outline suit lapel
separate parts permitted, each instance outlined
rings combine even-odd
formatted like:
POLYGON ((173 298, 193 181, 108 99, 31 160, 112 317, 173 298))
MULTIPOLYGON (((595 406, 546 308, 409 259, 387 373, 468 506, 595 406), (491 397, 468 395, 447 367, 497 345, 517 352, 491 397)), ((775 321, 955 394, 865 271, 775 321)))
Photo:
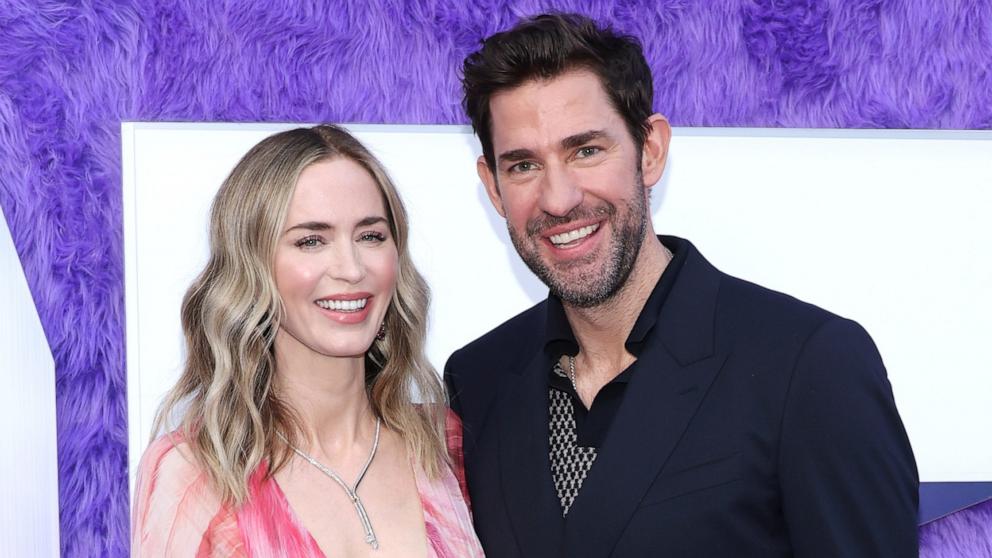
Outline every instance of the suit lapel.
POLYGON ((565 533, 567 545, 564 555, 608 556, 612 550, 638 505, 671 454, 725 361, 723 356, 713 356, 684 367, 670 358, 662 345, 658 344, 645 350, 642 358, 658 364, 638 371, 632 378, 602 447, 567 518, 565 533))
POLYGON ((553 556, 557 554, 561 541, 563 524, 560 504, 556 495, 550 469, 548 431, 548 376, 552 363, 542 349, 534 357, 518 379, 505 390, 501 402, 499 457, 501 480, 507 510, 522 556, 553 556))

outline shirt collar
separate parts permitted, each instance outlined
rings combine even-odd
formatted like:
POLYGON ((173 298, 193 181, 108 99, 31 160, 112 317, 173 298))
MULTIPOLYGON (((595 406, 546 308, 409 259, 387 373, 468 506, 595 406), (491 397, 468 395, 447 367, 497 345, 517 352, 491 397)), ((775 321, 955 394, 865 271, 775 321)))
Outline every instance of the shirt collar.
MULTIPOLYGON (((627 350, 632 354, 639 355, 645 340, 656 324, 665 301, 686 259, 687 252, 685 240, 665 237, 665 247, 669 249, 673 256, 645 303, 625 343, 627 350)), ((545 349, 553 358, 563 354, 575 355, 580 350, 560 299, 552 294, 548 296, 545 349)))

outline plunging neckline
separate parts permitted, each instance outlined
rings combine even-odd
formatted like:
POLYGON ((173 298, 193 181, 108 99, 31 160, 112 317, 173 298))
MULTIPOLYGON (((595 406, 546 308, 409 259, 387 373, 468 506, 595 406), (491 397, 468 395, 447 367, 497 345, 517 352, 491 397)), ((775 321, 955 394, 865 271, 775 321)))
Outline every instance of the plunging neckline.
MULTIPOLYGON (((272 476, 270 480, 273 484, 275 494, 292 523, 297 526, 306 537, 310 545, 319 552, 318 558, 329 558, 317 542, 310 530, 302 521, 291 504, 276 478, 272 476)), ((434 524, 430 523, 426 512, 423 497, 422 483, 430 481, 424 477, 421 469, 411 459, 410 464, 413 471, 419 506, 424 527, 424 538, 428 552, 426 558, 438 558, 438 551, 433 545, 429 527, 434 524)))

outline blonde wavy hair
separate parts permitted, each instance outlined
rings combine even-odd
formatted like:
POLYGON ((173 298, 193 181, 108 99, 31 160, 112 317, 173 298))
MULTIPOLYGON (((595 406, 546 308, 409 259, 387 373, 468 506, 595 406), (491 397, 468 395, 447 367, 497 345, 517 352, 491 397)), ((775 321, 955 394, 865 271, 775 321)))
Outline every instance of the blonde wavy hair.
POLYGON ((153 431, 160 434, 171 422, 225 501, 242 504, 247 496, 248 477, 264 462, 271 476, 288 462, 291 450, 276 435, 281 432, 295 445, 301 438, 300 420, 279 397, 274 381, 275 368, 274 341, 283 310, 273 275, 274 254, 294 190, 302 170, 317 162, 342 157, 355 161, 372 175, 382 195, 399 257, 396 290, 385 315, 385 339, 374 341, 366 356, 366 385, 373 412, 403 437, 409 450, 430 477, 436 477, 448 460, 444 442, 444 391, 436 372, 424 355, 429 289, 410 258, 408 247, 408 217, 392 181, 379 161, 348 132, 333 125, 284 131, 262 140, 241 159, 216 194, 210 216, 210 258, 205 268, 189 288, 182 302, 181 317, 187 352, 183 373, 158 410, 153 431))

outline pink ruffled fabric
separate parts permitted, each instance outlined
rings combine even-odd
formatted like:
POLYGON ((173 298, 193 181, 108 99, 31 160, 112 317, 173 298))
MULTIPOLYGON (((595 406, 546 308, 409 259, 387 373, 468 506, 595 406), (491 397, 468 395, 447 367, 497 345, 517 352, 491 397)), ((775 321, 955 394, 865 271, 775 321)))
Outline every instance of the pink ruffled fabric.
MULTIPOLYGON (((195 463, 182 441, 172 434, 156 439, 145 452, 139 468, 132 518, 132 555, 138 557, 194 556, 200 558, 327 558, 308 531, 297 518, 277 482, 266 478, 264 467, 255 472, 249 480, 249 499, 245 505, 236 510, 222 503, 211 490, 206 476, 195 463)), ((485 556, 474 532, 469 508, 466 502, 461 451, 461 425, 457 417, 449 411, 447 426, 447 440, 454 467, 437 479, 429 479, 420 467, 415 467, 415 478, 423 510, 430 554, 434 558, 468 558, 485 556)))

